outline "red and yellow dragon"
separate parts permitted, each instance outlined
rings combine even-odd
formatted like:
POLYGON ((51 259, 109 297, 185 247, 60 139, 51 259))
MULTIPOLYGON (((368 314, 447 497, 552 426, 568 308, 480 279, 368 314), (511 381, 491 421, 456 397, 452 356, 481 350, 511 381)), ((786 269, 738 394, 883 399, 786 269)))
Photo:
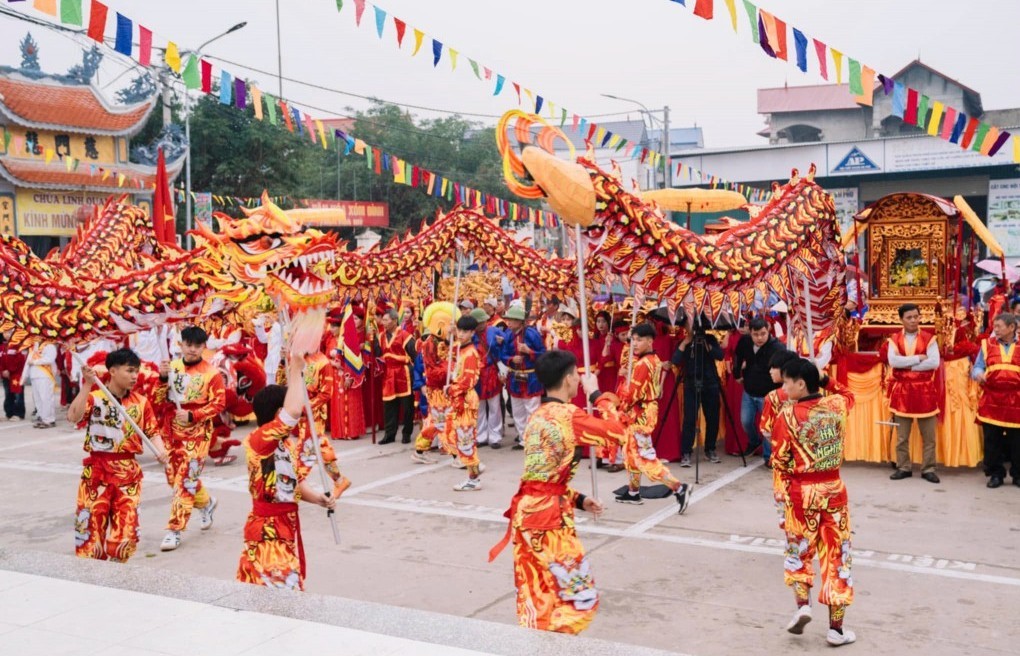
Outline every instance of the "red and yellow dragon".
MULTIPOLYGON (((288 306, 302 343, 316 344, 327 304, 350 291, 401 293, 416 285, 428 285, 445 260, 468 251, 488 267, 506 272, 519 290, 570 296, 577 290, 576 261, 550 258, 516 241, 478 209, 457 207, 417 233, 367 253, 350 252, 332 236, 301 225, 300 221, 274 205, 264 193, 262 205, 236 220, 218 213, 219 233, 201 224, 195 234, 198 245, 188 252, 156 243, 142 211, 111 199, 63 254, 41 260, 16 238, 4 236, 0 242, 0 312, 5 327, 14 327, 23 341, 87 342, 101 336, 118 336, 170 322, 192 321, 211 316, 237 319, 242 310, 272 298, 288 306)), ((501 141, 510 188, 527 197, 544 196, 565 222, 582 225, 588 238, 585 272, 592 287, 615 276, 642 293, 714 320, 727 314, 738 315, 770 298, 782 299, 791 308, 799 334, 804 334, 803 280, 811 289, 811 313, 818 342, 836 334, 845 301, 845 270, 831 197, 806 176, 774 188, 771 201, 762 208, 752 208, 756 218, 714 238, 697 235, 665 220, 656 203, 624 189, 620 176, 602 171, 589 156, 578 157, 576 163, 557 160, 540 148, 528 146, 519 157, 501 141)), ((518 120, 517 135, 533 135, 534 118, 511 111, 497 133, 505 134, 507 120, 518 120)), ((547 147, 558 131, 548 126, 539 129, 537 141, 547 147)), ((669 204, 669 193, 658 201, 669 204)))

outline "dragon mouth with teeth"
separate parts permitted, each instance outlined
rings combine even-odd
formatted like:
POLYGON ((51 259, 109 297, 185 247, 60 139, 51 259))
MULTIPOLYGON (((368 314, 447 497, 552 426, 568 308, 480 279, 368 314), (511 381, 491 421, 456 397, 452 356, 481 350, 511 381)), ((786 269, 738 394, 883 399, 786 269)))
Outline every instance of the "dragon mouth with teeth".
POLYGON ((329 272, 333 268, 335 260, 335 250, 332 244, 323 243, 315 246, 276 269, 267 273, 267 285, 270 295, 284 297, 292 307, 314 306, 328 303, 336 290, 329 272))

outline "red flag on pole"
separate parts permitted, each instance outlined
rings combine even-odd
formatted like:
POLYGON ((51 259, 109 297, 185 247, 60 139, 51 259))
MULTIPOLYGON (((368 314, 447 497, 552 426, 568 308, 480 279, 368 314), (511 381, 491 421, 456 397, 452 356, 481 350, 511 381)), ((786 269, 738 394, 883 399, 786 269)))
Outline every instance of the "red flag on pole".
POLYGON ((693 12, 694 14, 707 20, 713 19, 714 11, 714 0, 697 0, 693 12))
POLYGON ((156 184, 153 200, 152 217, 153 226, 156 237, 162 243, 176 245, 176 223, 174 207, 172 201, 166 169, 165 158, 162 149, 158 149, 156 184))

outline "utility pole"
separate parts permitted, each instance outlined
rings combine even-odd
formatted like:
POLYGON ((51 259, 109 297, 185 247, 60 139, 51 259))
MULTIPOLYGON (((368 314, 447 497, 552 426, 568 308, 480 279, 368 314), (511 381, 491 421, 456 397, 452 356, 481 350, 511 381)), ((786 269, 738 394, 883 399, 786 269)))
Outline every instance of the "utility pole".
POLYGON ((276 23, 277 31, 278 53, 278 90, 279 98, 283 99, 282 72, 282 55, 281 36, 280 15, 279 0, 276 0, 276 23))
POLYGON ((672 188, 671 163, 671 156, 670 147, 671 143, 670 132, 670 109, 668 105, 663 108, 663 140, 664 170, 664 176, 663 180, 665 189, 672 188))

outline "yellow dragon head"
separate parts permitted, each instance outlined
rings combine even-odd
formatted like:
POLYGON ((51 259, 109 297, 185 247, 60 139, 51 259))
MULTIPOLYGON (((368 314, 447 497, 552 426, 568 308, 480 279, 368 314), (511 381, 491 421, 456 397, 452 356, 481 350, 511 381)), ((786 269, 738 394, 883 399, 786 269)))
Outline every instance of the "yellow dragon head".
POLYGON ((335 292, 332 276, 337 245, 335 235, 307 228, 270 201, 269 194, 263 191, 261 206, 251 210, 244 208, 245 218, 235 219, 221 213, 214 213, 220 232, 216 233, 201 224, 195 234, 206 245, 210 255, 225 272, 245 285, 262 287, 267 295, 283 304, 293 319, 292 332, 294 345, 303 350, 316 350, 319 338, 309 334, 317 322, 320 336, 326 308, 335 292))

